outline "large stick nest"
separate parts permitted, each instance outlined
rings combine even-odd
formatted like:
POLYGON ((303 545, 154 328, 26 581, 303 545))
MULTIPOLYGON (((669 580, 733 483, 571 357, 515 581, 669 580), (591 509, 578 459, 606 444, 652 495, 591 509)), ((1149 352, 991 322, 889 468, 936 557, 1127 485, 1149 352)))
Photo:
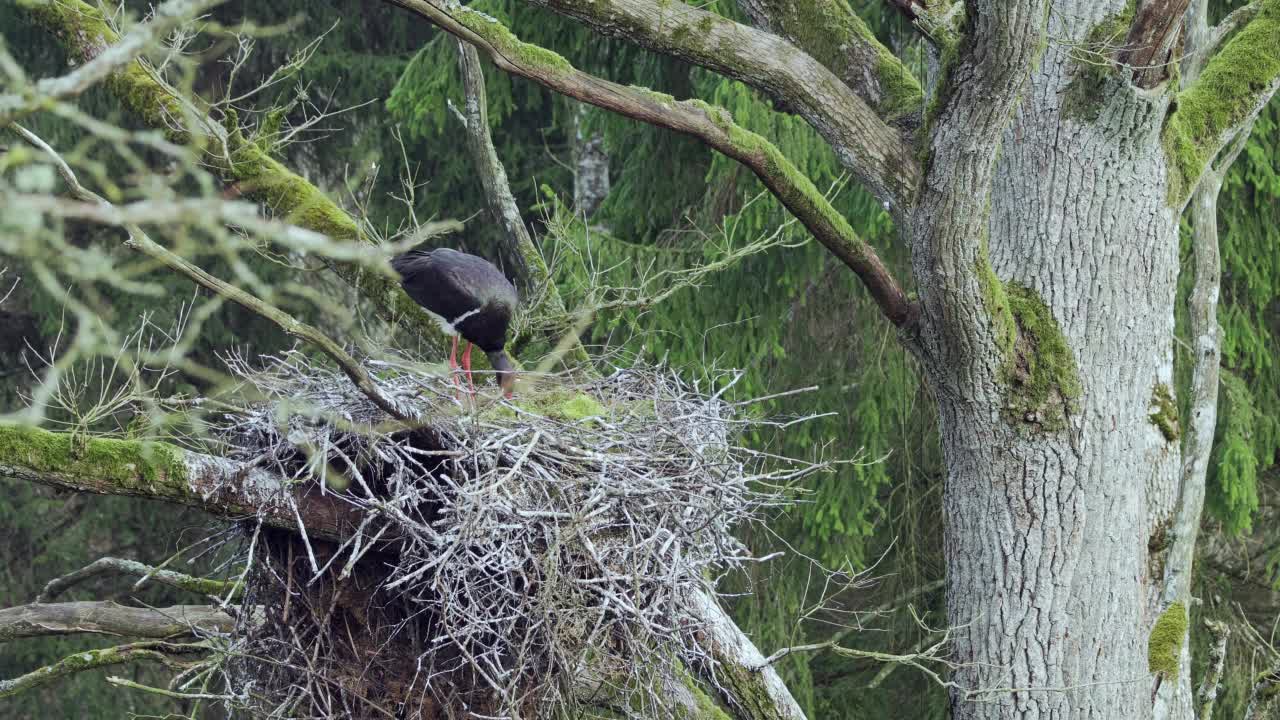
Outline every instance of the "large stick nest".
POLYGON ((619 370, 606 378, 577 382, 555 377, 504 402, 491 389, 460 400, 447 378, 419 369, 370 363, 385 393, 424 420, 411 429, 390 420, 340 374, 291 352, 257 368, 231 357, 230 369, 266 399, 228 417, 221 433, 233 455, 269 468, 352 506, 361 520, 341 543, 267 530, 247 523, 251 582, 244 604, 265 609, 245 630, 234 654, 247 705, 293 717, 537 717, 566 706, 605 705, 627 715, 662 716, 663 696, 654 675, 673 676, 675 663, 707 663, 686 598, 696 592, 714 593, 717 579, 752 558, 733 531, 780 502, 778 488, 822 466, 751 451, 734 443, 748 421, 741 405, 699 392, 665 369, 619 370))

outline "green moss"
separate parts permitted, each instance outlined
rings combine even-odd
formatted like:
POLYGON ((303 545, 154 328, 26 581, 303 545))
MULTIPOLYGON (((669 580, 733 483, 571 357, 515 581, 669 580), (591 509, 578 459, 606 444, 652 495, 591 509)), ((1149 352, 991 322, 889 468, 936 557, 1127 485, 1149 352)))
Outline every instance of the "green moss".
POLYGON ((776 0, 765 0, 765 9, 782 34, 790 38, 807 53, 838 76, 847 77, 850 71, 850 56, 856 52, 858 59, 855 65, 869 64, 874 68, 877 87, 875 91, 875 110, 890 123, 918 113, 923 106, 923 93, 918 80, 897 57, 880 43, 865 22, 842 0, 815 0, 799 3, 776 0))
POLYGON ((263 204, 285 221, 323 234, 340 241, 354 241, 362 239, 362 235, 354 219, 317 187, 294 173, 274 159, 257 144, 244 138, 239 128, 234 126, 234 116, 230 115, 227 144, 230 161, 225 169, 243 194, 263 204))
POLYGON ((878 56, 876 69, 881 94, 877 110, 886 121, 891 122, 917 114, 923 106, 923 93, 919 82, 894 55, 885 51, 878 56))
MULTIPOLYGON (((35 0, 20 0, 19 5, 30 13, 37 23, 64 40, 63 44, 72 60, 83 65, 120 39, 97 8, 79 0, 62 0, 46 2, 35 0)), ((104 84, 111 93, 120 99, 126 108, 140 117, 151 127, 164 129, 168 138, 175 143, 184 143, 190 138, 186 132, 175 128, 179 123, 170 122, 167 118, 180 118, 183 114, 181 104, 145 70, 140 62, 134 61, 112 73, 104 80, 104 84)))
POLYGON ((460 23, 492 45, 506 56, 515 58, 522 65, 537 67, 558 72, 566 72, 572 70, 570 63, 558 54, 539 46, 521 41, 504 25, 495 18, 465 6, 455 8, 454 16, 460 23))
POLYGON ((1174 110, 1165 124, 1162 140, 1169 167, 1168 202, 1175 207, 1181 206, 1189 196, 1209 160, 1227 134, 1256 109, 1280 71, 1280 55, 1274 51, 1280 44, 1280 0, 1266 0, 1257 15, 1216 54, 1195 82, 1176 97, 1174 110))
POLYGON ((767 139, 738 125, 727 111, 698 100, 689 101, 705 112, 729 137, 731 143, 737 151, 745 155, 755 155, 764 157, 764 175, 760 178, 773 192, 776 197, 798 217, 814 214, 820 215, 836 237, 825 236, 819 233, 818 238, 827 248, 846 261, 866 257, 870 249, 841 214, 837 212, 807 176, 798 169, 767 139), (786 181, 781 183, 775 182, 776 177, 786 181))
POLYGON ((1122 45, 1134 18, 1136 1, 1129 0, 1124 10, 1105 18, 1091 29, 1082 45, 1069 53, 1073 61, 1072 78, 1063 95, 1061 110, 1063 117, 1092 122, 1097 119, 1106 100, 1113 94, 1111 86, 1119 77, 1116 66, 1111 61, 1111 51, 1122 45))
POLYGON ((288 109, 282 106, 272 108, 262 120, 253 138, 255 144, 269 155, 273 154, 280 137, 281 126, 288 109))
POLYGON ((1149 420, 1164 436, 1169 443, 1177 440, 1180 434, 1178 408, 1169 387, 1163 383, 1158 383, 1154 388, 1151 400, 1151 406, 1156 410, 1149 415, 1149 420))
MULTIPOLYGON (((1067 341, 1051 311, 1034 291, 1017 283, 1006 283, 1003 287, 1013 325, 1013 333, 998 326, 997 335, 1004 357, 1003 373, 1006 386, 1006 412, 1011 422, 1030 424, 1052 432, 1066 427, 1066 414, 1072 410, 1081 390, 1076 361, 1067 341)), ((997 320, 1002 327, 1008 319, 997 320)), ((992 276, 987 282, 1000 282, 992 276)))
POLYGON ((986 240, 980 246, 976 269, 980 292, 991 322, 997 348, 1002 357, 1001 375, 1005 383, 1005 411, 1010 422, 1031 424, 1053 432, 1065 427, 1066 415, 1072 408, 1081 391, 1075 359, 1058 323, 1050 310, 1033 290, 1016 283, 1001 283, 989 261, 986 240))
POLYGON ((70 433, 55 433, 22 425, 0 424, 0 463, 29 469, 37 473, 51 473, 72 479, 85 478, 87 490, 104 485, 126 491, 136 489, 150 492, 158 485, 186 486, 186 472, 181 450, 166 444, 133 440, 76 436, 70 433))
POLYGON ((985 307, 991 318, 993 332, 995 333, 997 345, 1004 356, 1008 357, 1013 352, 1017 329, 1010 304, 1002 282, 996 276, 989 259, 987 242, 985 237, 980 246, 976 269, 980 289, 985 307))
POLYGON ((556 413, 570 420, 581 420, 591 417, 599 417, 605 413, 604 407, 595 399, 587 395, 580 393, 561 403, 555 409, 556 413))
POLYGON ((1182 602, 1175 602, 1168 607, 1157 619, 1149 637, 1148 656, 1149 672, 1165 675, 1167 679, 1175 678, 1178 674, 1182 644, 1187 633, 1188 621, 1185 607, 1182 602))

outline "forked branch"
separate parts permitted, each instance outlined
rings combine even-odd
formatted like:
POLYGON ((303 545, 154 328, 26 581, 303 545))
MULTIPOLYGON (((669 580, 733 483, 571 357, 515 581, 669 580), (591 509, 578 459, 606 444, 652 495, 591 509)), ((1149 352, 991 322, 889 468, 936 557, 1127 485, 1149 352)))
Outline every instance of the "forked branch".
POLYGON ((911 127, 917 126, 922 115, 924 101, 919 81, 891 51, 878 41, 872 31, 845 0, 740 0, 739 5, 758 28, 781 36, 837 75, 851 89, 877 111, 883 121, 900 126, 911 127))
POLYGON ((501 70, 533 80, 557 92, 631 118, 690 135, 747 166, 786 207, 827 248, 859 276, 888 319, 900 328, 910 326, 915 318, 914 306, 875 252, 794 165, 763 137, 737 126, 727 112, 696 100, 682 101, 640 88, 623 86, 577 70, 560 56, 524 43, 490 17, 463 6, 451 6, 439 0, 387 0, 425 18, 483 51, 501 70))
POLYGON ((1162 138, 1170 161, 1170 203, 1179 209, 1185 204, 1209 165, 1237 134, 1240 129, 1250 123, 1280 87, 1280 38, 1280 0, 1262 0, 1254 16, 1209 59, 1198 79, 1177 95, 1176 110, 1167 118, 1162 138))
MULTIPOLYGON (((861 185, 881 200, 904 210, 912 205, 921 167, 906 138, 861 96, 821 62, 780 37, 685 3, 654 0, 616 0, 596 3, 573 0, 527 0, 532 4, 578 20, 603 35, 618 37, 649 50, 690 62, 743 82, 765 93, 780 105, 793 109, 821 134, 861 185)), ((887 95, 899 98, 914 95, 912 88, 900 86, 887 95)), ((914 100, 892 100, 886 107, 910 106, 914 100)), ((446 7, 444 0, 433 0, 440 9, 446 7)), ((866 71, 878 74, 878 68, 864 67, 866 71)), ((883 59, 890 67, 897 60, 883 59)))

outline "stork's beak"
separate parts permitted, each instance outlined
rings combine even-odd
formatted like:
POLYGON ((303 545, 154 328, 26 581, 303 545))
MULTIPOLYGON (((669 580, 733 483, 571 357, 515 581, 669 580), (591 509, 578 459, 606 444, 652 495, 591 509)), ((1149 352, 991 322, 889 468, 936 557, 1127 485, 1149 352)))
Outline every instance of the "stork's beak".
POLYGON ((510 360, 504 351, 499 351, 491 353, 487 353, 489 359, 493 367, 497 373, 499 384, 507 398, 512 398, 516 372, 510 360))

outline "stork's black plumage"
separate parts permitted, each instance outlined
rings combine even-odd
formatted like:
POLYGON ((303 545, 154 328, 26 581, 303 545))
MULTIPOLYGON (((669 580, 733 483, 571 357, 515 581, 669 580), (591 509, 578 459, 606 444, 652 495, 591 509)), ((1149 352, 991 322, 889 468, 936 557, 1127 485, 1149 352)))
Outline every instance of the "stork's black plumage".
POLYGON ((483 258, 446 248, 427 251, 411 251, 396 257, 390 263, 401 277, 402 285, 408 295, 438 319, 445 331, 455 337, 450 366, 456 366, 457 335, 461 335, 469 344, 463 358, 463 366, 470 378, 470 343, 479 346, 489 357, 503 389, 509 396, 514 379, 513 366, 504 351, 509 323, 517 309, 518 301, 516 290, 499 269, 483 258))

